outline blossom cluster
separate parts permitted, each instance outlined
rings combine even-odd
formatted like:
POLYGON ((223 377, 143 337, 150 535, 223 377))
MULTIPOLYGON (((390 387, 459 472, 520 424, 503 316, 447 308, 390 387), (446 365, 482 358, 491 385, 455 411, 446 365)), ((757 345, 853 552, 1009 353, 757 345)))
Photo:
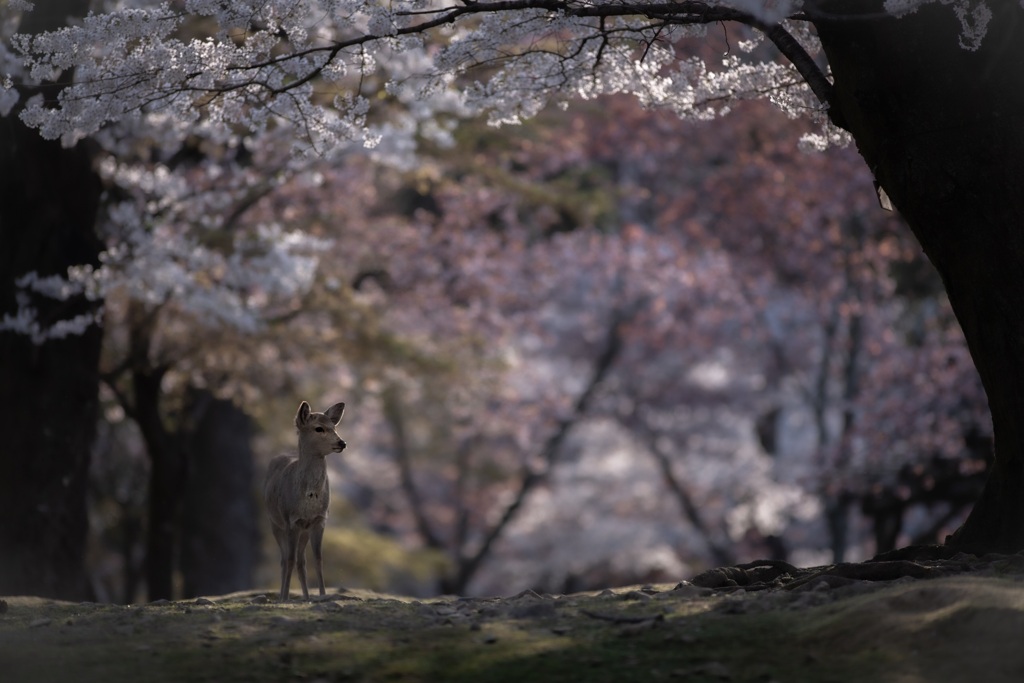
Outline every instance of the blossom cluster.
MULTIPOLYGON (((673 44, 684 36, 702 33, 706 19, 683 11, 667 20, 651 20, 639 6, 635 14, 599 12, 603 3, 557 2, 476 3, 462 6, 412 0, 384 4, 371 0, 245 0, 229 3, 191 0, 179 3, 108 3, 111 11, 90 15, 75 25, 38 35, 15 35, 11 43, 25 65, 18 69, 9 58, 3 67, 15 80, 7 80, 0 102, 6 105, 18 81, 54 81, 74 72, 74 80, 60 91, 58 108, 36 96, 25 102, 21 117, 48 138, 61 138, 69 145, 117 121, 142 120, 166 134, 169 127, 180 140, 201 128, 203 134, 228 141, 240 127, 257 132, 282 120, 295 124, 310 147, 322 153, 350 141, 376 141, 367 124, 368 103, 382 92, 415 92, 421 101, 467 84, 458 97, 490 111, 496 122, 510 122, 534 115, 550 97, 592 96, 610 92, 633 92, 648 102, 665 102, 682 115, 708 116, 709 108, 724 99, 779 91, 783 72, 796 90, 803 84, 776 64, 728 65, 725 73, 713 73, 685 60, 676 70, 673 44), (485 83, 466 83, 462 75, 469 67, 499 67, 485 83)), ((731 8, 762 21, 780 21, 800 3, 737 0, 703 3, 706 7, 731 8)))
MULTIPOLYGON (((737 53, 713 62, 683 50, 687 40, 703 35, 709 23, 731 18, 761 29, 778 23, 813 56, 818 47, 808 24, 787 19, 803 9, 800 0, 717 0, 631 7, 616 0, 512 0, 453 4, 444 0, 163 0, 106 0, 101 10, 57 30, 32 35, 15 33, 18 16, 34 10, 29 2, 8 2, 0 13, 0 115, 15 114, 46 137, 72 145, 88 137, 101 146, 105 180, 132 198, 109 204, 104 229, 109 248, 102 265, 90 274, 94 295, 126 285, 151 306, 172 296, 190 302, 188 308, 242 328, 253 328, 260 302, 291 297, 311 282, 317 246, 293 230, 271 225, 257 235, 236 236, 228 249, 209 248, 227 210, 243 201, 250 183, 261 183, 238 164, 231 171, 221 162, 269 145, 283 156, 278 173, 301 172, 310 158, 331 157, 366 148, 381 162, 412 168, 417 141, 427 139, 449 145, 454 119, 485 112, 493 124, 517 123, 536 115, 546 104, 618 93, 633 95, 647 107, 669 109, 683 118, 709 119, 729 111, 740 100, 766 98, 791 116, 808 115, 822 125, 804 141, 815 150, 846 140, 827 120, 825 109, 794 66, 759 46, 758 30, 748 29, 737 53), (211 160, 200 169, 168 163, 185 146, 200 147, 211 160), (36 84, 58 82, 56 101, 44 99, 36 84)), ((990 11, 977 0, 943 0, 961 20, 966 47, 980 43, 990 11)), ((28 308, 2 324, 45 338, 28 308)), ((921 2, 887 0, 893 14, 913 11, 921 2)), ((61 329, 82 329, 81 321, 61 329)))

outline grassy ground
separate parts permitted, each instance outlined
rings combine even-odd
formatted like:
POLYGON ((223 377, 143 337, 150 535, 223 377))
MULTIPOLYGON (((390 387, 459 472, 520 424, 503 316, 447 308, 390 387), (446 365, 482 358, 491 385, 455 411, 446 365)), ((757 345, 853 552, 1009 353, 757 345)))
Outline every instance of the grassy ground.
POLYGON ((0 609, 0 680, 10 683, 156 681, 379 681, 503 683, 670 681, 747 681, 789 683, 805 681, 1024 681, 1024 584, 1014 577, 956 577, 888 584, 861 583, 838 589, 812 584, 798 591, 718 592, 691 586, 659 586, 563 596, 541 596, 531 593, 500 599, 442 599, 422 601, 352 591, 334 592, 317 601, 280 604, 262 594, 249 593, 199 600, 132 606, 65 603, 26 597, 7 597, 0 609))

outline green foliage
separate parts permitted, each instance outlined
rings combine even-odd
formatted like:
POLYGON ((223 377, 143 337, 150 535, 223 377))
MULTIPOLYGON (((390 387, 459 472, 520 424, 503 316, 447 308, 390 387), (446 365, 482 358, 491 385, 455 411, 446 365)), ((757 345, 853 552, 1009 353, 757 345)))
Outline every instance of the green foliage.
MULTIPOLYGON (((495 129, 481 120, 463 121, 455 132, 456 145, 450 149, 438 149, 426 146, 424 151, 446 168, 442 183, 476 183, 515 196, 518 219, 525 224, 543 224, 545 234, 594 227, 607 231, 618 224, 617 215, 619 199, 613 162, 589 158, 582 162, 575 154, 579 151, 565 144, 566 131, 574 118, 594 111, 581 103, 572 115, 552 108, 516 127, 512 136, 507 129, 495 129)), ((495 229, 501 229, 500 221, 492 221, 495 229)))
POLYGON ((392 538, 375 533, 371 530, 356 526, 332 526, 325 531, 324 541, 325 565, 325 579, 329 585, 337 585, 381 591, 398 589, 410 592, 416 587, 426 586, 432 593, 436 583, 436 579, 447 571, 448 561, 442 552, 426 549, 408 549, 392 538))

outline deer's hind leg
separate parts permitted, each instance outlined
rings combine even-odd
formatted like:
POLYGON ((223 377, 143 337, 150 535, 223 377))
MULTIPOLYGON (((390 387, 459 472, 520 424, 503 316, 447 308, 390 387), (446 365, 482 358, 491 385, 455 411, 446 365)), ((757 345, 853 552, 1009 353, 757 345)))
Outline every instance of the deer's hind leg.
POLYGON ((280 561, 281 573, 280 601, 284 602, 289 599, 289 591, 292 571, 295 563, 295 546, 292 533, 284 528, 273 526, 272 530, 279 547, 281 559, 280 561))

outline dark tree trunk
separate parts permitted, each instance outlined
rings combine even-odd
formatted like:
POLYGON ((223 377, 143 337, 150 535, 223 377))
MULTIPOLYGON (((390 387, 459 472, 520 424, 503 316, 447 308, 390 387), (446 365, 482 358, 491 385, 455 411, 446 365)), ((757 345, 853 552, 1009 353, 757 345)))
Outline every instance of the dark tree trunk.
POLYGON ((849 130, 881 186, 909 224, 942 278, 986 391, 992 415, 995 444, 994 464, 984 492, 964 525, 948 542, 968 550, 1014 552, 1024 549, 1024 228, 1024 192, 1020 189, 1024 172, 1024 11, 1018 2, 988 2, 995 15, 979 51, 959 47, 960 24, 949 7, 935 2, 902 19, 885 17, 880 1, 831 0, 808 6, 834 73, 834 118, 849 130))
POLYGON ((146 520, 144 573, 148 600, 173 599, 182 591, 185 597, 226 593, 251 586, 253 570, 259 555, 258 513, 253 494, 252 421, 230 402, 220 401, 204 390, 191 390, 181 411, 169 411, 161 383, 170 366, 153 361, 152 352, 158 312, 138 303, 130 312, 130 395, 110 384, 139 428, 150 462, 146 520), (176 580, 180 575, 183 585, 179 589, 176 580))
POLYGON ((253 573, 259 554, 258 512, 254 492, 254 469, 251 442, 255 427, 249 416, 231 402, 213 397, 209 392, 198 390, 191 393, 187 411, 191 416, 184 439, 189 475, 185 488, 182 522, 181 566, 184 584, 184 597, 222 594, 250 588, 253 582, 253 573))
POLYGON ((145 568, 148 600, 170 599, 174 597, 174 574, 177 567, 180 525, 181 500, 186 478, 185 462, 178 444, 164 424, 160 409, 161 381, 164 372, 136 372, 132 376, 134 395, 134 415, 146 445, 151 464, 148 505, 145 568))
MULTIPOLYGON (((0 331, 0 436, 0 594, 29 594, 81 600, 92 595, 83 565, 87 526, 86 497, 87 474, 97 418, 98 366, 102 331, 95 325, 84 333, 37 345, 23 335, 0 331)), ((101 188, 84 147, 66 149, 20 124, 16 109, 0 120, 0 316, 17 312, 15 279, 29 272, 66 275, 68 265, 97 264, 101 245, 95 235, 94 226, 101 188)), ((62 0, 27 15, 21 29, 29 33, 61 27, 67 15, 83 14, 90 4, 85 0, 62 0)), ((62 302, 36 297, 32 302, 43 325, 93 311, 93 304, 79 297, 62 302)))
POLYGON ((839 490, 823 495, 824 518, 830 542, 830 547, 833 563, 838 564, 846 561, 846 555, 849 545, 849 498, 845 490, 839 490))

